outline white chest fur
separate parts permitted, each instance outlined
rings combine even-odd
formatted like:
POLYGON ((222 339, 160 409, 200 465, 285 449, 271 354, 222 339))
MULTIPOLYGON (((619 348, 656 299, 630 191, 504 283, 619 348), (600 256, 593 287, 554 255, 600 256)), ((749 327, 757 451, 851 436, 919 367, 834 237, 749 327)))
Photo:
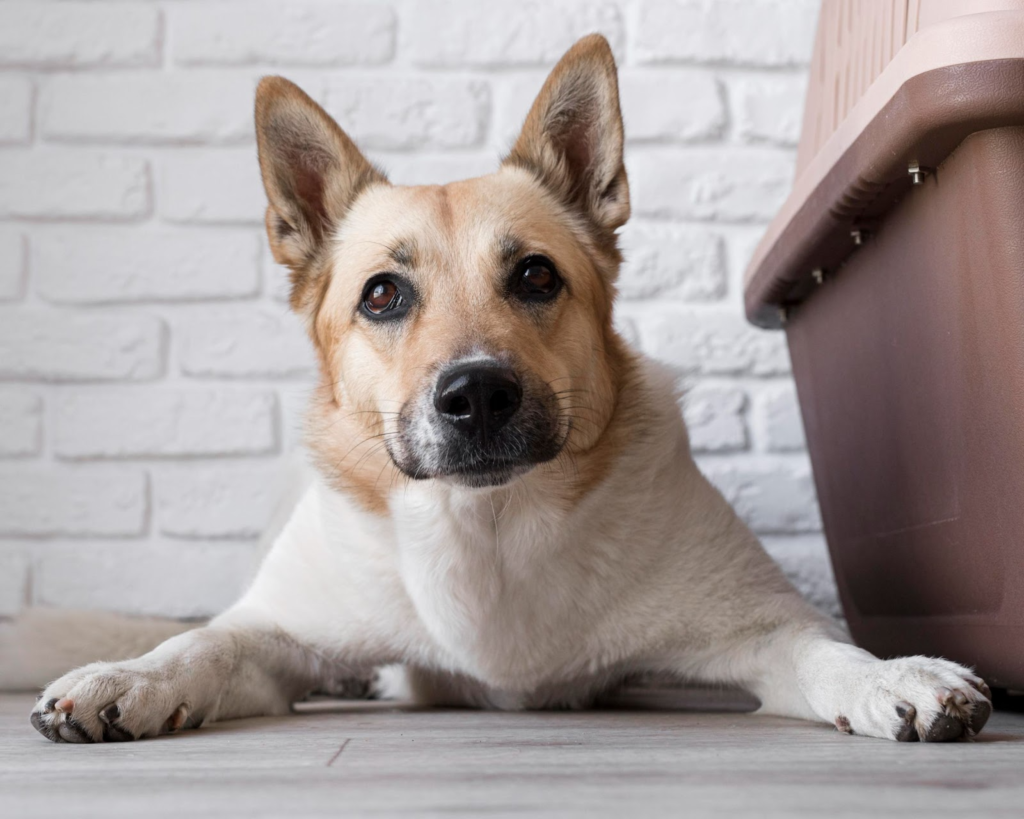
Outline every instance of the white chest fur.
POLYGON ((429 634, 463 672, 503 688, 531 687, 552 675, 580 673, 585 662, 582 649, 594 615, 592 601, 578 593, 588 567, 579 541, 587 537, 586 529, 557 507, 527 496, 531 489, 524 486, 490 495, 415 490, 404 497, 395 513, 399 568, 405 586, 429 634))

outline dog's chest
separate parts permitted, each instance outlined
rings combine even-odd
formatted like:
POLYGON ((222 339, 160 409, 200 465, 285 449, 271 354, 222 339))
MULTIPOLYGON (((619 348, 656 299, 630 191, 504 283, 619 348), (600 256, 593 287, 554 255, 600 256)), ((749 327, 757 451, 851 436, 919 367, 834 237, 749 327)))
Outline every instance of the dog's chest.
POLYGON ((498 688, 524 689, 552 679, 592 672, 589 640, 592 604, 573 558, 577 540, 564 522, 547 520, 535 515, 502 513, 502 507, 486 502, 454 509, 435 506, 411 506, 397 519, 401 573, 410 597, 433 640, 459 670, 498 688))

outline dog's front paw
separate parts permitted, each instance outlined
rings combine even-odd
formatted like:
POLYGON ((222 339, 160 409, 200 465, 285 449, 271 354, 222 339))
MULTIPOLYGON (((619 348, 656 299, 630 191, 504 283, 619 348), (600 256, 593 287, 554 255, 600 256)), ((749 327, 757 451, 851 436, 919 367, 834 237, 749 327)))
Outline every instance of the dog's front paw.
POLYGON ((877 662, 870 667, 859 700, 849 714, 838 714, 835 725, 842 731, 904 741, 941 742, 970 739, 982 730, 992 711, 990 690, 983 680, 964 667, 949 661, 917 656, 877 662))
POLYGON ((183 727, 198 726, 199 720, 190 717, 189 708, 174 677, 129 661, 124 663, 94 663, 71 672, 48 686, 39 697, 30 717, 32 726, 53 742, 83 743, 107 741, 127 741, 176 731, 183 727))

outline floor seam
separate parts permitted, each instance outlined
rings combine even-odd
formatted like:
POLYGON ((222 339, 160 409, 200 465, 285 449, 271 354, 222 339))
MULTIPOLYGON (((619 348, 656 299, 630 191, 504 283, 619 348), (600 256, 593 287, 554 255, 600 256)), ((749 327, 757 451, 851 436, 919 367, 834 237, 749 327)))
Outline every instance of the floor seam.
POLYGON ((341 755, 351 740, 351 738, 346 738, 340 746, 337 751, 326 764, 326 767, 331 767, 334 763, 341 755))

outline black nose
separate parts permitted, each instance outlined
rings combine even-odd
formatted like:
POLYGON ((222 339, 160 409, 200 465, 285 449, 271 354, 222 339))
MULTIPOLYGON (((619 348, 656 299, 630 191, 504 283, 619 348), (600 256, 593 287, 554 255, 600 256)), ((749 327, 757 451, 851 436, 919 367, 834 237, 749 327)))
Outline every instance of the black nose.
POLYGON ((521 405, 522 391, 514 373, 506 367, 491 365, 468 364, 447 373, 439 380, 435 394, 435 408, 442 417, 465 434, 480 437, 485 441, 507 423, 514 415, 521 405))

